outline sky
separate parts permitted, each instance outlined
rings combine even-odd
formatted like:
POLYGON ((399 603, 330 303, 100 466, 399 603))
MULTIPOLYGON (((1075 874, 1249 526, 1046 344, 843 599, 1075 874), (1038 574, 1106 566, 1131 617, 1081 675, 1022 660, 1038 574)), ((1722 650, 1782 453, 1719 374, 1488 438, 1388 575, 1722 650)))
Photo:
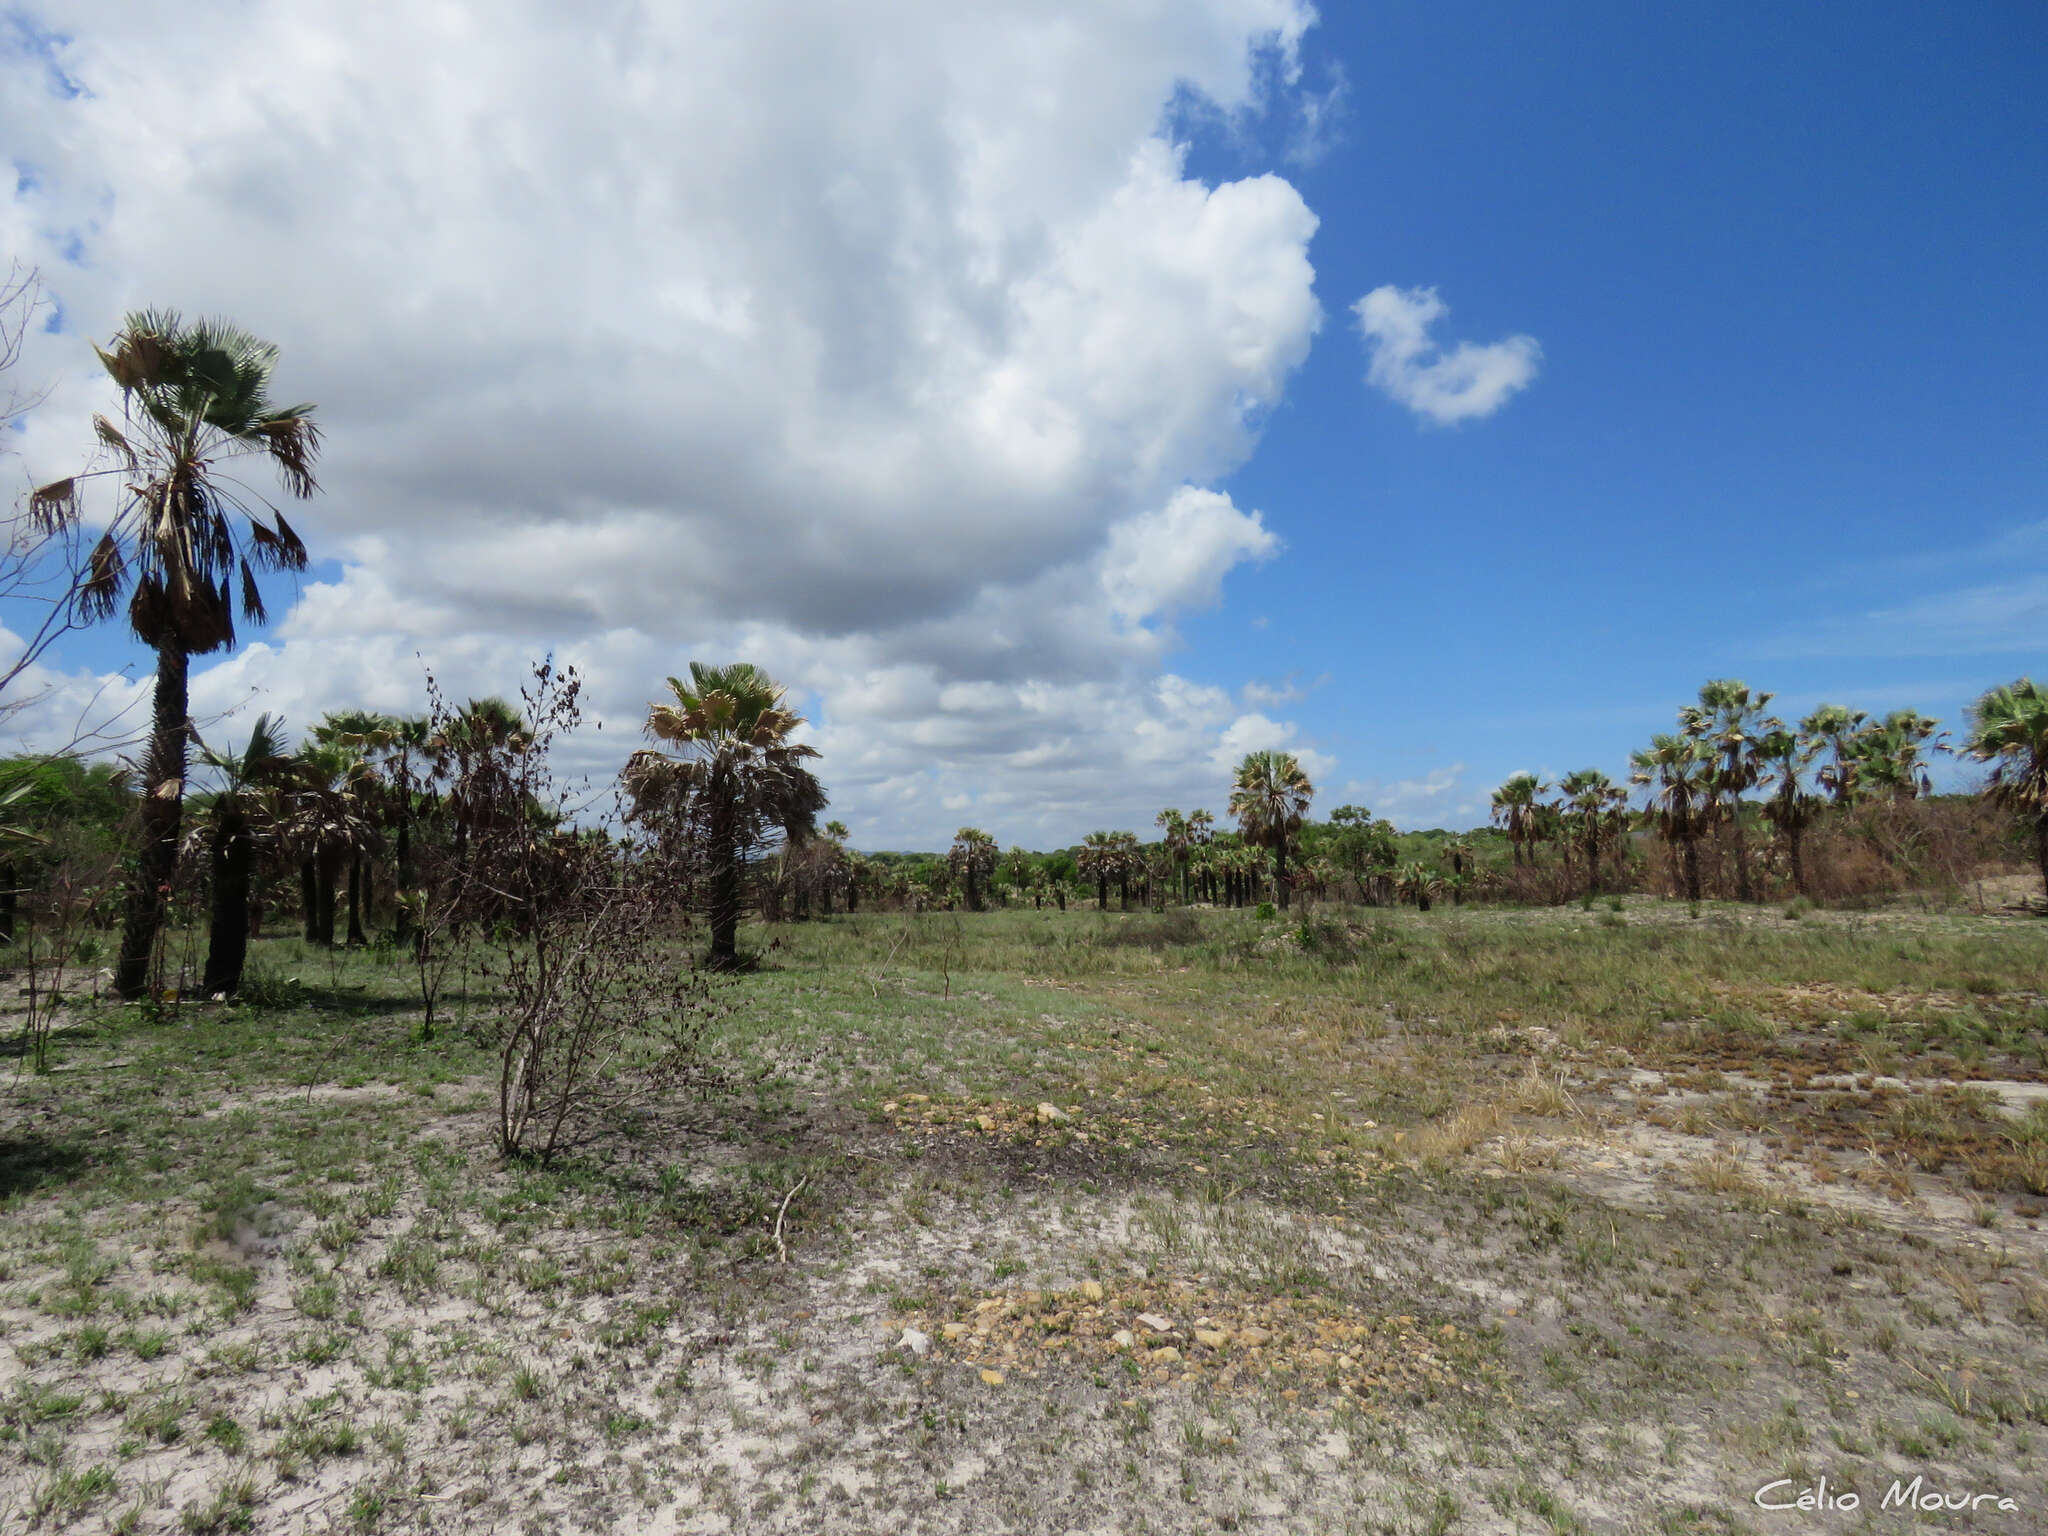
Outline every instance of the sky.
MULTIPOLYGON (((1359 803, 1405 827, 1477 825, 1504 777, 1625 764, 1710 677, 1741 676, 1793 715, 1824 701, 1926 711, 1957 732, 1973 697, 2048 660, 2048 13, 2036 4, 1674 7, 1211 0, 689 4, 251 4, 168 8, 70 0, 0 11, 0 258, 36 268, 49 303, 7 385, 48 395, 0 439, 10 494, 87 462, 92 412, 120 407, 90 348, 141 305, 228 316, 281 347, 276 393, 318 405, 321 494, 285 508, 316 561, 234 653, 194 664, 193 706, 211 740, 270 710, 299 730, 329 708, 422 711, 428 666, 451 695, 510 692, 545 653, 584 673, 592 725, 565 750, 573 768, 607 774, 625 757, 664 678, 697 661, 755 660, 792 688, 838 816, 861 848, 943 846, 963 823, 1035 848, 1227 800, 1230 766, 1248 749, 1296 751, 1322 810, 1359 803)), ((10 727, 32 746, 145 694, 151 660, 118 624, 66 638, 10 727)))

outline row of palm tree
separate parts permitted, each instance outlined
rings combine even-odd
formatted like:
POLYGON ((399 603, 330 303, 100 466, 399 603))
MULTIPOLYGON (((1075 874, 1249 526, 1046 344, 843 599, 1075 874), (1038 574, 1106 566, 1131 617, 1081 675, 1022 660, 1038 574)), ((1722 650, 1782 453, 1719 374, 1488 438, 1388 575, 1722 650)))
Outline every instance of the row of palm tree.
MULTIPOLYGON (((277 348, 228 323, 141 310, 128 315, 99 361, 122 392, 121 420, 94 417, 102 461, 32 493, 30 515, 49 534, 77 528, 86 485, 103 475, 119 482, 114 511, 89 557, 74 601, 81 620, 104 621, 119 612, 156 658, 151 727, 140 773, 141 833, 124 904, 115 990, 131 999, 144 992, 185 838, 184 803, 193 750, 223 782, 208 822, 214 883, 234 910, 244 882, 255 878, 256 806, 266 789, 289 788, 277 839, 298 852, 309 935, 332 941, 335 886, 346 872, 350 943, 363 940, 384 833, 397 844, 396 891, 410 892, 422 793, 434 798, 458 861, 487 818, 533 814, 505 796, 504 752, 517 749, 518 713, 500 701, 477 701, 431 741, 423 724, 353 711, 324 720, 286 769, 278 723, 265 719, 237 753, 206 751, 189 718, 189 659, 234 646, 235 620, 266 621, 258 573, 304 571, 309 555, 287 519, 235 472, 243 459, 267 463, 290 498, 311 497, 321 437, 310 406, 271 399, 277 348)), ((1725 678, 1707 683, 1671 731, 1631 756, 1629 783, 1646 794, 1638 819, 1669 843, 1689 895, 1700 895, 1699 842, 1717 831, 1732 850, 1739 897, 1758 897, 1746 808, 1754 805, 1784 846, 1795 886, 1805 890, 1804 833, 1826 811, 1870 797, 1910 799, 1930 789, 1929 758, 1945 748, 1932 720, 1908 709, 1877 719, 1829 705, 1791 726, 1767 712, 1772 696, 1725 678)), ((743 662, 725 668, 696 665, 648 715, 648 733, 672 751, 636 752, 625 773, 636 813, 690 838, 703 852, 713 963, 737 964, 735 935, 750 859, 774 837, 801 851, 825 802, 779 684, 743 662)), ((1297 882, 1289 870, 1315 789, 1292 753, 1250 752, 1235 771, 1228 804, 1242 842, 1217 848, 1208 813, 1160 813, 1165 871, 1154 871, 1132 832, 1089 834, 1074 857, 1104 905, 1112 881, 1124 896, 1162 874, 1188 899, 1191 881, 1241 900, 1257 881, 1240 854, 1263 850, 1281 907, 1297 882)), ((1554 839, 1580 862, 1588 894, 1600 889, 1602 852, 1624 847, 1626 791, 1592 768, 1562 778, 1554 802, 1533 775, 1515 775, 1493 797, 1517 866, 1554 839)), ((2048 883, 2048 704, 2025 678, 1979 699, 1962 752, 1991 766, 1993 800, 2031 820, 2044 883, 2048 883)), ((998 864, 993 838, 963 827, 948 860, 978 908, 998 864)), ((219 980, 238 970, 232 909, 220 930, 219 980)), ((1428 899, 1416 870, 1387 877, 1428 899)), ((1312 888, 1327 876, 1314 866, 1300 873, 1312 888)))
MULTIPOLYGON (((1492 819, 1506 834, 1515 866, 1535 862, 1538 847, 1554 841, 1578 860, 1588 896, 1600 891, 1602 848, 1624 850, 1631 825, 1654 831, 1670 849, 1683 891, 1694 901, 1702 895, 1701 844, 1718 834, 1733 858, 1737 899, 1752 902, 1763 894, 1751 862, 1753 822, 1765 822, 1782 846, 1795 890, 1807 894, 1806 833, 1826 815, 1869 802, 1906 802, 1930 793, 1932 755, 1949 750, 1935 719, 1904 709, 1876 718, 1840 705, 1823 705, 1793 725, 1767 711, 1774 696, 1731 678, 1703 684, 1696 701, 1680 709, 1676 731, 1658 734, 1630 758, 1629 785, 1644 792, 1644 804, 1631 814, 1627 790, 1592 767, 1568 774, 1551 787, 1529 773, 1516 773, 1492 793, 1492 819)), ((1996 803, 2029 819, 2044 881, 2048 885, 2048 706, 2036 684, 2025 678, 1985 693, 1972 708, 1968 735, 1958 752, 1993 768, 1989 792, 1996 803)))

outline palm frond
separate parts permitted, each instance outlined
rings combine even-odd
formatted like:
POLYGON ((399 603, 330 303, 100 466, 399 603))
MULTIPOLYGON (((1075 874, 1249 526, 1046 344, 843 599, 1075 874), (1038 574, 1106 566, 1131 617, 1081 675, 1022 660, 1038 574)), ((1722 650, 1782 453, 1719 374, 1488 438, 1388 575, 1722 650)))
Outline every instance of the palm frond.
POLYGON ((80 505, 76 477, 68 477, 34 489, 30 501, 31 515, 38 527, 46 533, 54 533, 72 525, 79 517, 80 505))

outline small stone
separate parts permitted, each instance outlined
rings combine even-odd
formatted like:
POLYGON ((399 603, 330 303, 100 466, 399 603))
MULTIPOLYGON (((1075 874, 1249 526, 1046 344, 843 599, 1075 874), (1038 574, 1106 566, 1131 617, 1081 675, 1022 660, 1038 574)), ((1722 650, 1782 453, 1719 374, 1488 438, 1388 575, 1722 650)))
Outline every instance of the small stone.
POLYGON ((1172 1346, 1165 1346, 1152 1351, 1149 1357, 1155 1364, 1170 1364, 1180 1361, 1182 1357, 1178 1349, 1172 1346))
POLYGON ((987 1114, 977 1115, 975 1122, 978 1128, 985 1134, 993 1134, 997 1128, 995 1120, 987 1114))
POLYGON ((897 1112, 900 1106, 897 1102, 892 1100, 885 1103, 882 1107, 882 1113, 887 1114, 893 1114, 897 1112))
POLYGON ((905 1095, 904 1103, 920 1104, 931 1102, 928 1094, 917 1093, 905 1095))
POLYGON ((1205 1346, 1219 1349, 1227 1346, 1230 1341, 1230 1334, 1226 1331, 1218 1329, 1198 1329, 1193 1332, 1196 1342, 1205 1346))
POLYGON ((949 1342, 954 1342, 966 1336, 970 1331, 966 1323, 956 1322, 950 1322, 943 1325, 941 1332, 943 1338, 949 1342))
POLYGON ((928 1351, 932 1342, 928 1333, 915 1328, 905 1328, 897 1343, 897 1348, 908 1349, 914 1356, 923 1357, 928 1351))
POLYGON ((993 1369, 982 1369, 979 1374, 982 1382, 989 1386, 999 1386, 1004 1384, 1005 1378, 1003 1372, 993 1369))
POLYGON ((1253 1327, 1239 1330, 1236 1336, 1239 1342, 1250 1347, 1260 1347, 1271 1341, 1272 1333, 1262 1328, 1253 1327))
POLYGON ((1136 1337, 1130 1329, 1118 1329, 1112 1336, 1111 1341, 1117 1348, 1124 1349, 1134 1348, 1136 1343, 1136 1337))
POLYGON ((1161 1333, 1173 1331, 1172 1321, 1155 1313, 1140 1313, 1135 1320, 1150 1331, 1161 1333))
POLYGON ((1333 1356, 1328 1352, 1320 1348, 1309 1350, 1304 1357, 1304 1364, 1320 1369, 1329 1367, 1333 1362, 1333 1356))
POLYGON ((1068 1119, 1066 1113, 1050 1102, 1042 1102, 1036 1106, 1037 1117, 1041 1123, 1049 1124, 1068 1119))
POLYGON ((1084 1280, 1078 1288, 1078 1293, 1086 1300, 1093 1302, 1102 1302, 1105 1298, 1105 1292, 1103 1287, 1097 1282, 1093 1280, 1084 1280))

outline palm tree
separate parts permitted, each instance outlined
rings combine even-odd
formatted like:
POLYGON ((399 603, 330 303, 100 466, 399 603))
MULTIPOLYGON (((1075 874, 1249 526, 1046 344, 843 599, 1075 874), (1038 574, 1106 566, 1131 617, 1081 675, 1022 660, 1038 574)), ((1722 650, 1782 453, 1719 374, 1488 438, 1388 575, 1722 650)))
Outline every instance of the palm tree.
POLYGON ((1587 869, 1587 897, 1596 896, 1599 891, 1599 860, 1602 843, 1616 827, 1619 811, 1626 803, 1626 793, 1598 769, 1586 768, 1564 776, 1557 787, 1563 799, 1561 810, 1577 830, 1587 869))
POLYGON ((2011 684, 1988 691, 1971 707, 1969 735, 1962 750, 1977 760, 1994 764, 1988 793, 1995 803, 2033 820, 2037 859, 2043 879, 2044 894, 2048 894, 2048 691, 2024 677, 2011 684))
POLYGON ((1207 899, 1213 903, 1216 898, 1210 864, 1210 856, 1214 841, 1214 815, 1205 809, 1196 809, 1186 817, 1187 838, 1190 860, 1196 864, 1197 884, 1208 883, 1207 899))
POLYGON ((1421 913, 1430 911, 1433 895, 1442 889, 1444 882, 1439 872, 1419 861, 1412 861, 1401 869, 1396 878, 1395 887, 1398 895, 1415 903, 1421 913))
POLYGON ((1840 705, 1821 705, 1800 722, 1799 733, 1813 744, 1817 752, 1825 750, 1829 757, 1815 773, 1816 781, 1838 807, 1854 799, 1858 789, 1856 741, 1868 718, 1862 713, 1840 705))
POLYGON ((982 886, 995 869, 998 859, 998 849, 995 840, 985 831, 972 827, 963 827, 958 830, 948 858, 949 866, 962 878, 967 906, 971 912, 983 911, 982 886))
POLYGON ((1732 830, 1737 871, 1738 898, 1746 902, 1753 899, 1746 837, 1742 823, 1742 795, 1757 784, 1762 768, 1755 741, 1768 726, 1762 712, 1773 696, 1767 692, 1754 693, 1740 679, 1711 680, 1700 688, 1698 705, 1684 707, 1680 715, 1682 732, 1705 743, 1713 753, 1711 784, 1717 809, 1732 830))
MULTIPOLYGON (((352 792, 365 802, 384 798, 381 792, 387 787, 374 766, 373 756, 389 750, 398 740, 402 724, 391 716, 360 710, 331 711, 312 729, 315 741, 335 748, 349 758, 344 775, 352 792)), ((348 920, 347 946, 360 947, 367 943, 366 924, 370 919, 372 879, 365 862, 365 843, 359 842, 350 851, 347 888, 348 920)))
POLYGON ((250 934, 251 888, 256 839, 254 805, 263 788, 284 781, 292 768, 280 722, 266 713, 258 718, 244 747, 226 755, 199 745, 200 762, 220 774, 223 783, 210 804, 211 915, 208 951, 201 988, 207 996, 231 995, 240 988, 250 934))
POLYGON ((129 1000, 142 995, 178 856, 189 745, 188 669, 190 657, 233 647, 236 596, 245 618, 261 623, 266 616, 254 571, 302 571, 308 565, 306 547, 274 507, 267 523, 248 503, 260 499, 225 471, 233 460, 257 454, 270 460, 290 495, 307 499, 317 487, 311 471, 321 442, 308 405, 277 406, 267 394, 278 349, 221 320, 184 321, 173 311, 144 311, 127 314, 108 351, 94 350, 124 396, 122 423, 95 416, 94 431, 115 459, 115 468, 72 477, 35 490, 31 509, 44 527, 74 527, 80 512, 80 482, 96 473, 116 473, 124 480, 124 499, 91 555, 77 602, 81 617, 96 622, 112 617, 125 590, 134 635, 156 652, 152 729, 143 764, 142 842, 126 905, 114 988, 129 1000))
POLYGON ((707 871, 703 905, 711 931, 710 967, 722 970, 738 968, 736 933, 743 906, 743 873, 748 856, 771 835, 799 842, 810 835, 827 793, 803 763, 819 754, 810 746, 790 740, 805 718, 784 705, 785 689, 760 668, 745 662, 716 666, 692 662, 689 682, 668 678, 671 701, 651 703, 646 728, 650 737, 682 749, 677 756, 642 749, 627 764, 626 780, 636 815, 666 816, 688 834, 707 871))
POLYGON ((1276 750, 1251 751, 1237 767, 1228 811, 1237 818, 1246 842, 1272 851, 1273 875, 1279 907, 1287 908, 1286 858, 1290 840, 1299 829, 1315 790, 1294 754, 1276 750))
POLYGON ((392 717, 385 752, 385 777, 390 788, 395 836, 394 886, 399 898, 395 909, 394 930, 397 941, 404 944, 411 936, 412 908, 407 900, 416 885, 413 863, 412 833, 416 812, 415 762, 431 765, 433 728, 428 717, 392 717))
POLYGON ((1451 861, 1451 873, 1445 884, 1452 894, 1454 905, 1462 905, 1464 892, 1467 888, 1466 873, 1466 861, 1472 854, 1472 846, 1461 838, 1452 838, 1441 845, 1440 853, 1451 861))
POLYGON ((1688 898, 1697 901, 1702 897, 1697 844, 1714 809, 1713 751, 1697 738, 1681 734, 1661 734, 1654 736, 1650 747, 1631 754, 1631 783, 1651 789, 1646 816, 1680 856, 1688 898))
POLYGON ((1166 808, 1155 817, 1155 825, 1162 829, 1163 846, 1177 873, 1181 905, 1187 905, 1187 870, 1191 846, 1191 835, 1188 821, 1177 808, 1166 808))
POLYGON ((1110 834, 1113 864, 1112 875, 1118 885, 1120 910, 1128 911, 1130 906, 1130 888, 1133 878, 1143 874, 1145 864, 1135 832, 1118 831, 1110 834))
MULTIPOLYGON (((347 747, 307 740, 294 756, 286 824, 286 841, 299 851, 305 941, 331 947, 335 942, 335 885, 344 867, 375 842, 376 834, 363 795, 366 785, 360 762, 347 747)), ((349 942, 360 943, 359 929, 349 942)))
POLYGON ((1107 910, 1108 881, 1114 876, 1119 857, 1113 834, 1106 831, 1095 831, 1086 835, 1075 852, 1075 862, 1082 877, 1096 881, 1099 910, 1107 910))
POLYGON ((1816 737, 1788 729, 1781 721, 1769 720, 1756 745, 1762 770, 1759 782, 1774 790, 1761 809, 1784 840, 1796 892, 1804 896, 1808 889, 1802 854, 1803 834, 1822 811, 1823 802, 1804 787, 1804 775, 1824 746, 1816 737))
POLYGON ((1491 798, 1493 820, 1503 827, 1510 843, 1514 864, 1520 867, 1524 862, 1526 849, 1533 859, 1533 846, 1537 838, 1539 798, 1548 788, 1534 773, 1522 772, 1513 775, 1494 791, 1491 798))
POLYGON ((1901 709, 1863 727, 1851 743, 1861 783, 1896 800, 1911 800, 1932 790, 1922 751, 1948 751, 1936 732, 1938 721, 1910 709, 1901 709))

